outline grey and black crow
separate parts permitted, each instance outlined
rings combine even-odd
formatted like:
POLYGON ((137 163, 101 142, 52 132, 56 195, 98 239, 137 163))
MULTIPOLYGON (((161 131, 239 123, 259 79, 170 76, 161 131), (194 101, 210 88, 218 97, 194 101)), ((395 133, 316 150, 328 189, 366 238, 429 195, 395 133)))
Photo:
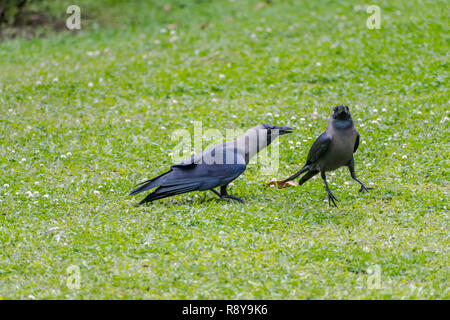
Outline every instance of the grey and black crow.
POLYGON ((227 194, 227 185, 241 175, 245 170, 247 165, 252 157, 271 143, 279 136, 292 132, 292 128, 284 126, 276 126, 268 124, 262 124, 249 129, 244 135, 233 141, 216 145, 200 153, 193 156, 189 159, 178 164, 171 166, 170 170, 152 179, 146 181, 136 186, 137 188, 131 191, 129 195, 133 195, 158 187, 155 191, 147 195, 138 205, 156 200, 188 192, 210 190, 223 199, 231 199, 243 202, 243 199, 227 194), (220 186, 220 192, 213 189, 220 186))
POLYGON ((354 125, 354 123, 348 107, 344 105, 338 105, 333 110, 328 120, 328 124, 325 132, 318 137, 311 147, 308 154, 306 164, 296 173, 282 182, 293 180, 303 173, 307 172, 299 181, 299 185, 303 184, 314 176, 320 172, 322 178, 327 192, 329 205, 331 206, 331 202, 337 207, 335 201, 338 201, 329 188, 325 173, 339 168, 343 166, 348 166, 352 178, 361 185, 360 192, 368 191, 373 188, 368 188, 357 178, 355 174, 353 153, 358 149, 360 136, 354 125))

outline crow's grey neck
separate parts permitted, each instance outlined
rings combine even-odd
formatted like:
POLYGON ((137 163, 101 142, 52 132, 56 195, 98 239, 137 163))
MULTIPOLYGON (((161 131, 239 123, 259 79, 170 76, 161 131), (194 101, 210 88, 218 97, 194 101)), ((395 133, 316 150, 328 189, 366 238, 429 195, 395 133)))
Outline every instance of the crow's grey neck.
POLYGON ((353 126, 353 122, 352 118, 350 118, 346 120, 332 119, 331 119, 330 123, 333 129, 339 130, 343 130, 352 128, 353 126))

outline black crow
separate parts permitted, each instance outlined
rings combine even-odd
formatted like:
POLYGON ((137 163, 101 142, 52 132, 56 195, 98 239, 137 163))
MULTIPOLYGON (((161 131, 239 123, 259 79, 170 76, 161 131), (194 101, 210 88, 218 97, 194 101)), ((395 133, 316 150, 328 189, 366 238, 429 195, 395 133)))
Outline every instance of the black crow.
POLYGON ((299 181, 299 185, 301 185, 320 172, 322 178, 327 192, 329 205, 332 203, 337 207, 335 201, 338 201, 329 188, 325 173, 339 168, 343 166, 348 166, 352 178, 361 185, 360 192, 368 191, 373 188, 368 188, 357 178, 355 174, 353 153, 358 149, 360 136, 354 125, 354 123, 348 107, 344 105, 338 105, 333 110, 328 120, 328 124, 325 132, 318 137, 311 147, 308 154, 306 164, 296 173, 282 182, 286 182, 297 178, 300 174, 306 173, 299 181))
POLYGON ((175 165, 171 166, 170 170, 154 178, 137 185, 135 189, 130 192, 130 196, 158 187, 156 190, 146 196, 139 204, 143 204, 151 201, 193 191, 201 191, 210 190, 223 199, 230 199, 243 202, 243 199, 227 194, 227 186, 244 172, 248 163, 253 156, 266 147, 280 135, 284 135, 293 131, 290 127, 281 127, 268 124, 264 124, 253 127, 242 136, 234 141, 216 145, 200 153, 193 156, 188 160, 175 165), (213 189, 220 186, 220 192, 213 189))

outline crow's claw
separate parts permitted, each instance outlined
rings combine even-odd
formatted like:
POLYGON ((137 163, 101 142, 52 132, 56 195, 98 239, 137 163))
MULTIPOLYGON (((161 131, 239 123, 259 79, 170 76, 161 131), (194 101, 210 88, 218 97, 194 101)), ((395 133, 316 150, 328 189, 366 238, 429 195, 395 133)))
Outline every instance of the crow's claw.
POLYGON ((336 202, 340 202, 339 201, 331 192, 329 193, 328 194, 328 198, 329 206, 331 206, 331 201, 336 208, 337 206, 336 202))
POLYGON ((374 189, 370 187, 366 187, 365 185, 361 185, 361 189, 360 187, 359 192, 369 192, 367 191, 374 189))

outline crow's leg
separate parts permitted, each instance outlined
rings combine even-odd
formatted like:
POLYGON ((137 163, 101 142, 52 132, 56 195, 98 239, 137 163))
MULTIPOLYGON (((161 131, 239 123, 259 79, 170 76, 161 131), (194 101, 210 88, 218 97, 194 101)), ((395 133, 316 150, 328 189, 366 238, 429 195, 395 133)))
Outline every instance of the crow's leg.
POLYGON ((299 171, 288 178, 282 181, 283 182, 287 182, 293 180, 306 171, 309 170, 309 166, 304 166, 303 168, 299 170, 299 171))
POLYGON ((316 170, 312 170, 308 172, 299 180, 299 185, 301 185, 305 183, 307 181, 313 177, 318 173, 320 172, 316 170))
POLYGON ((355 173, 354 164, 354 160, 352 159, 349 164, 348 167, 352 178, 356 181, 361 185, 359 192, 367 192, 373 188, 366 187, 359 179, 358 180, 355 173))
POLYGON ((331 201, 336 208, 337 206, 335 202, 335 201, 338 202, 338 199, 334 196, 329 188, 328 184, 326 180, 326 178, 325 171, 321 171, 321 176, 324 182, 326 190, 328 194, 328 198, 329 206, 331 206, 331 201))
POLYGON ((227 191, 227 186, 229 185, 224 185, 226 186, 221 186, 220 191, 220 197, 223 199, 229 199, 244 203, 245 201, 244 199, 237 197, 229 195, 227 191))

